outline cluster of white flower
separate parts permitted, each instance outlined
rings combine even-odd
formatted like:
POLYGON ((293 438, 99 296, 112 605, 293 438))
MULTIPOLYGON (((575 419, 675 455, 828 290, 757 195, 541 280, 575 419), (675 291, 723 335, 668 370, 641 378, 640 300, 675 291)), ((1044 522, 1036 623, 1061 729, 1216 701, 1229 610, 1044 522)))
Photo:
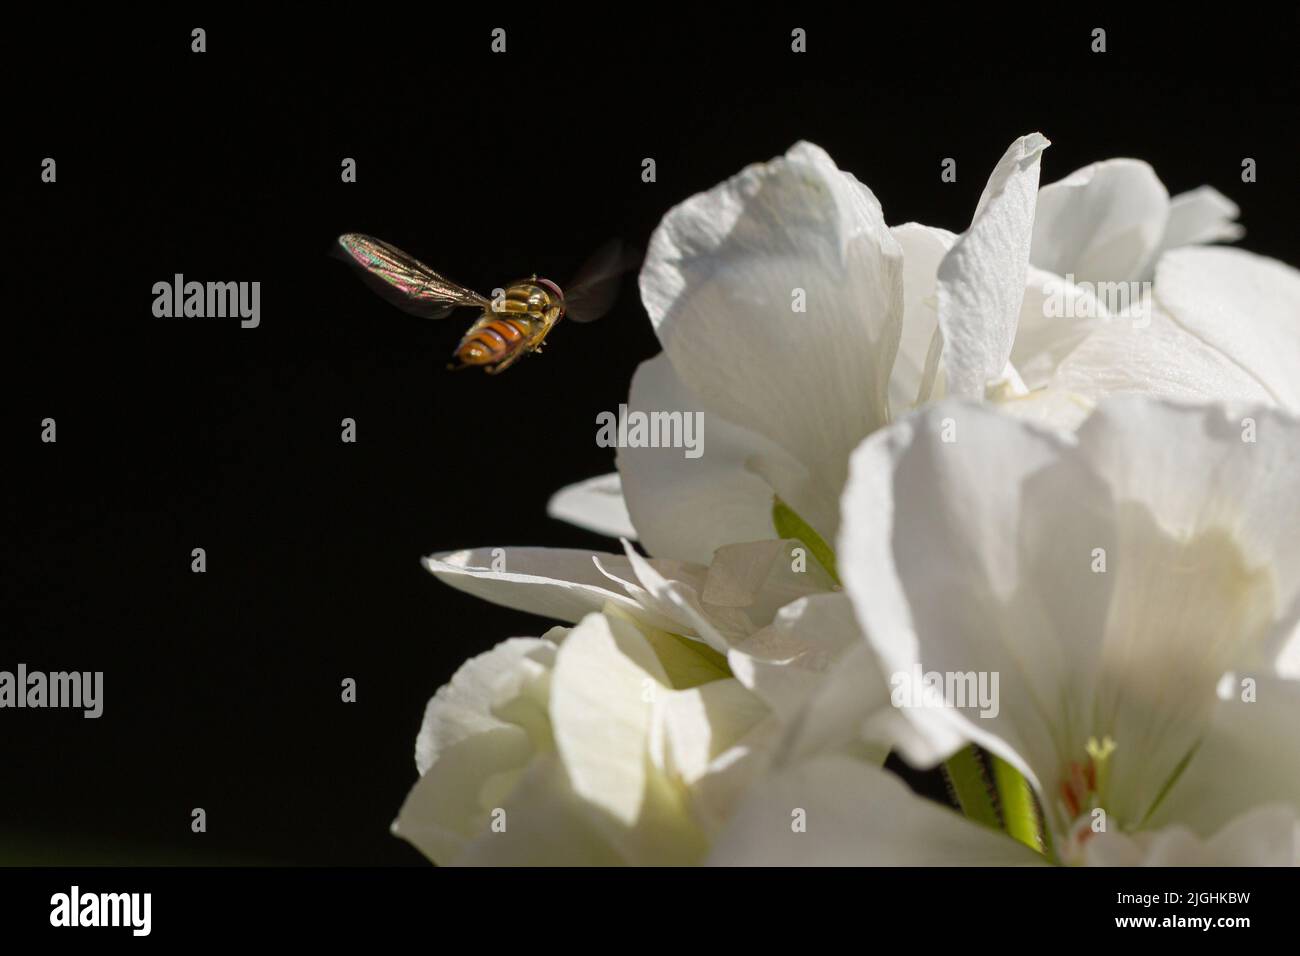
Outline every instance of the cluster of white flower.
POLYGON ((655 447, 620 449, 617 471, 559 492, 551 513, 623 540, 623 554, 546 549, 467 550, 428 558, 427 569, 446 583, 494 602, 565 622, 539 638, 514 638, 467 662, 429 703, 415 753, 420 776, 393 827, 438 864, 1202 864, 1295 864, 1300 858, 1300 272, 1270 259, 1205 243, 1238 237, 1234 204, 1208 187, 1171 198, 1149 165, 1129 159, 1100 162, 1039 189, 1042 135, 1020 137, 996 165, 965 233, 886 221, 874 193, 807 142, 671 209, 651 238, 639 291, 663 349, 631 381, 630 409, 703 411, 709 445, 699 459, 655 447), (916 794, 881 764, 891 751, 917 767, 947 766, 964 814, 916 794), (998 701, 957 700, 936 674, 996 692, 998 701), (1122 282, 1139 290, 1119 304, 1098 290, 1122 282))

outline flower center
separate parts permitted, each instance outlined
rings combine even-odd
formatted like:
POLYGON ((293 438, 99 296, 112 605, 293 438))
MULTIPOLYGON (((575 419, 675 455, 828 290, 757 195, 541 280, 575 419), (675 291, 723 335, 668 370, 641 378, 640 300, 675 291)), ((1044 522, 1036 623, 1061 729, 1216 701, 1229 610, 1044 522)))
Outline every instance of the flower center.
MULTIPOLYGON (((1099 808, 1104 814, 1109 780, 1109 759, 1116 746, 1114 740, 1107 736, 1099 743, 1095 737, 1089 739, 1085 749, 1087 758, 1083 761, 1071 761, 1060 783, 1060 794, 1065 818, 1070 821, 1078 821, 1080 817, 1099 808)), ((1077 830, 1074 840, 1081 843, 1094 833, 1093 822, 1090 818, 1081 828, 1071 827, 1077 830)))

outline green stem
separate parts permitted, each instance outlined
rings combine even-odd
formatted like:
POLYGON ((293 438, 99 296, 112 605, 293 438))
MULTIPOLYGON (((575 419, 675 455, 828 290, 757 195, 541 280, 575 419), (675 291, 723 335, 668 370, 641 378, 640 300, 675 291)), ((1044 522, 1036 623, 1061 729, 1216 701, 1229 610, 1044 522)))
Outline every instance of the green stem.
POLYGON ((988 777, 976 748, 972 744, 953 755, 944 765, 947 776, 960 807, 967 817, 995 829, 1000 829, 1001 825, 990 789, 988 777))
POLYGON ((1044 852, 1045 848, 1032 790, 1023 775, 1014 767, 996 755, 990 754, 993 776, 1005 828, 1012 837, 1035 851, 1044 852))

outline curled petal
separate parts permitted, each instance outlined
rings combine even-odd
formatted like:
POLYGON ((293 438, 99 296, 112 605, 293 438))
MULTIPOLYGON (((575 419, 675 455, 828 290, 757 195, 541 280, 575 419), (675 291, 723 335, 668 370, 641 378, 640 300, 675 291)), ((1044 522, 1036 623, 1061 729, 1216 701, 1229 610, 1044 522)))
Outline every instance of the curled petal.
POLYGON ((636 540, 637 535, 623 497, 620 478, 617 473, 597 476, 565 487, 554 494, 548 503, 547 512, 551 517, 609 537, 636 540))
MULTIPOLYGON (((887 386, 897 347, 902 317, 902 257, 873 194, 813 145, 802 142, 773 162, 753 165, 711 191, 695 196, 670 211, 652 237, 640 280, 642 298, 658 336, 679 378, 709 411, 770 441, 813 475, 832 511, 846 472, 848 456, 859 440, 888 420, 887 386)), ((800 497, 785 487, 774 489, 794 505, 800 497)), ((821 526, 822 536, 833 536, 834 527, 821 526)))
POLYGON ((1040 154, 1050 143, 1037 132, 1014 141, 992 172, 969 229, 960 236, 944 257, 938 269, 938 320, 943 339, 943 359, 949 396, 983 397, 986 383, 1000 375, 1010 358, 1025 288, 1038 183, 1040 154))
POLYGON ((1097 162, 1078 170, 1058 182, 1048 184, 1039 191, 1030 260, 1034 266, 1061 276, 1073 276, 1075 282, 1127 281, 1139 279, 1152 262, 1164 236, 1170 207, 1168 192, 1147 162, 1123 158, 1097 162))

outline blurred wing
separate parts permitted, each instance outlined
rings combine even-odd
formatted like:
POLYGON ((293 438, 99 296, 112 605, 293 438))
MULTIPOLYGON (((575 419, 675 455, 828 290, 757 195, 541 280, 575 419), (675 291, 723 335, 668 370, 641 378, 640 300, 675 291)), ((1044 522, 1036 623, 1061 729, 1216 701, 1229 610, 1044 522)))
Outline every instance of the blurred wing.
POLYGON ((623 275, 639 266, 641 257, 635 250, 627 248, 619 240, 613 240, 605 245, 587 261, 564 292, 567 317, 578 323, 590 322, 600 318, 609 311, 617 297, 623 275))
POLYGON ((361 234, 346 234, 339 237, 338 246, 345 255, 345 260, 359 267, 362 279, 383 298, 404 311, 417 316, 436 319, 445 317, 458 307, 490 308, 488 299, 439 275, 423 263, 392 245, 361 234))

